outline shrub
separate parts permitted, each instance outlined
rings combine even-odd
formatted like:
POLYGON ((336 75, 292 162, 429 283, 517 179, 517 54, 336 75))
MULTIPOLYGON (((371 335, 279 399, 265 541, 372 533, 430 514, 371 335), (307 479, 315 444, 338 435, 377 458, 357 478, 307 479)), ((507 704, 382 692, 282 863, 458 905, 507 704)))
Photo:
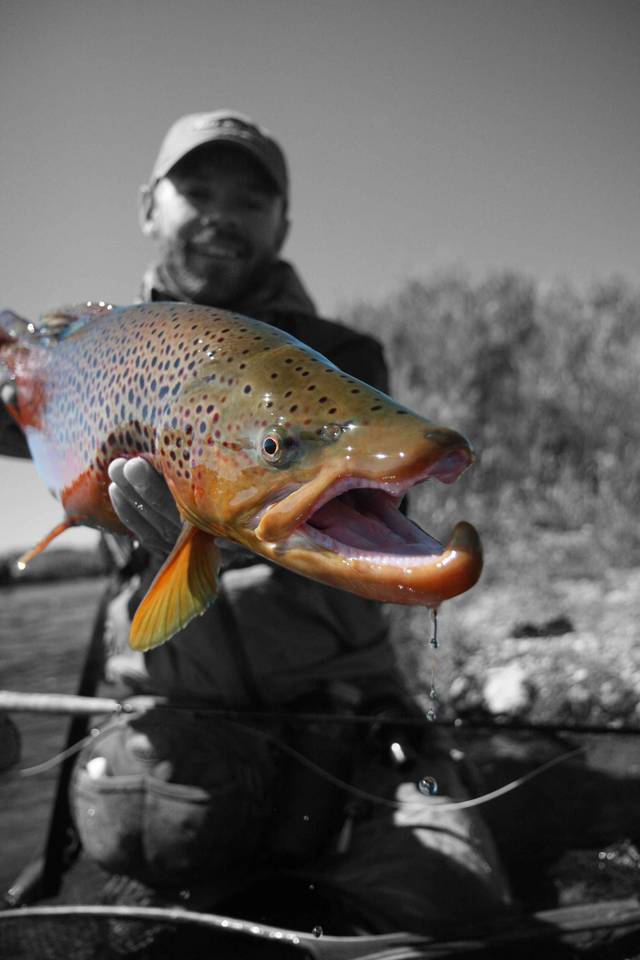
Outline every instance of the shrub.
MULTIPOLYGON (((479 462, 438 502, 438 535, 447 535, 450 523, 463 515, 489 532, 493 542, 507 547, 533 529, 543 527, 564 531, 593 525, 595 546, 616 566, 640 561, 640 532, 635 521, 640 494, 640 392, 637 385, 640 350, 640 291, 618 277, 595 284, 583 294, 564 281, 544 289, 526 276, 511 272, 494 275, 476 284, 457 271, 410 283, 379 307, 359 302, 346 314, 346 322, 376 334, 383 341, 392 373, 393 396, 430 418, 461 430, 475 446, 479 462)), ((412 495, 412 511, 418 520, 434 526, 428 516, 429 484, 412 495)))

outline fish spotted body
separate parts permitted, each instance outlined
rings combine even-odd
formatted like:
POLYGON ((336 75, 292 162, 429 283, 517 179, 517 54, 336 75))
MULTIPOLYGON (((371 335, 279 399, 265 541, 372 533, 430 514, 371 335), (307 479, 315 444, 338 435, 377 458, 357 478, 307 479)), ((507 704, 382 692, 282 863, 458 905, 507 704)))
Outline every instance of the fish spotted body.
POLYGON ((446 548, 402 515, 397 508, 408 488, 431 477, 449 484, 474 460, 468 443, 459 433, 435 425, 346 373, 291 336, 267 324, 240 315, 197 305, 158 302, 125 307, 91 303, 50 313, 38 329, 7 311, 0 315, 0 360, 16 383, 17 401, 10 411, 25 433, 37 470, 64 508, 66 520, 34 550, 38 552, 62 529, 80 523, 110 531, 124 532, 109 499, 108 465, 116 458, 144 457, 164 476, 184 522, 182 534, 139 608, 132 626, 131 645, 144 650, 170 638, 215 598, 218 558, 215 537, 225 537, 301 574, 378 601, 435 606, 475 584, 483 563, 478 538, 470 524, 458 523, 446 548))

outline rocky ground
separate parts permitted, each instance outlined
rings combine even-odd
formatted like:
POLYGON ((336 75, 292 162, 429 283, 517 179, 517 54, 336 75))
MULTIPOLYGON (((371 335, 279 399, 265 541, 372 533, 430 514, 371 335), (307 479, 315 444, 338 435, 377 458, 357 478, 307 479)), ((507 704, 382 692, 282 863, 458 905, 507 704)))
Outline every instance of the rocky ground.
POLYGON ((608 570, 600 580, 560 577, 549 584, 544 597, 530 595, 526 584, 513 583, 508 590, 495 585, 455 612, 458 630, 475 639, 475 650, 467 640, 464 662, 454 653, 460 672, 452 678, 449 694, 451 706, 458 712, 481 706, 493 714, 508 714, 543 722, 609 723, 615 725, 636 724, 640 731, 640 643, 636 642, 640 635, 640 570, 608 570))
POLYGON ((438 616, 440 646, 434 656, 428 645, 429 625, 425 610, 393 612, 406 620, 397 631, 399 653, 413 676, 419 676, 422 693, 429 690, 433 670, 442 702, 440 706, 441 717, 483 713, 541 723, 576 723, 640 727, 640 568, 602 567, 590 545, 589 530, 543 534, 525 548, 532 562, 510 550, 507 562, 502 561, 498 550, 487 558, 485 575, 471 592, 444 605, 438 616))
POLYGON ((489 547, 485 574, 473 591, 443 606, 438 617, 440 646, 436 652, 429 647, 429 620, 424 610, 393 610, 399 658, 415 682, 426 709, 434 709, 443 726, 463 721, 454 734, 480 775, 473 794, 493 790, 536 769, 549 760, 573 749, 582 751, 512 793, 483 807, 520 899, 528 909, 570 904, 608 901, 640 894, 640 569, 608 566, 592 543, 590 529, 562 533, 545 531, 504 552, 489 547), (607 728, 611 733, 581 734, 583 728, 607 728), (438 700, 428 699, 434 677, 438 700))

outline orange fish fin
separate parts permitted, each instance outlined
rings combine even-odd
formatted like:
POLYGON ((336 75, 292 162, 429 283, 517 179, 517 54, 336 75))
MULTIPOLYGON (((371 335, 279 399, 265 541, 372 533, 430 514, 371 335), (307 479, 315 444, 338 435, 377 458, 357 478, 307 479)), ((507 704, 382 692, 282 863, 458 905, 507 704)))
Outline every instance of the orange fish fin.
POLYGON ((21 555, 16 562, 19 569, 23 570, 33 558, 45 550, 48 545, 56 538, 67 530, 77 525, 78 521, 74 518, 66 518, 44 537, 35 547, 21 555))
POLYGON ((196 616, 202 614, 215 598, 217 591, 217 576, 220 558, 214 537, 186 522, 173 550, 158 573, 138 608, 132 622, 129 641, 132 648, 145 651, 167 641, 183 628, 196 616))

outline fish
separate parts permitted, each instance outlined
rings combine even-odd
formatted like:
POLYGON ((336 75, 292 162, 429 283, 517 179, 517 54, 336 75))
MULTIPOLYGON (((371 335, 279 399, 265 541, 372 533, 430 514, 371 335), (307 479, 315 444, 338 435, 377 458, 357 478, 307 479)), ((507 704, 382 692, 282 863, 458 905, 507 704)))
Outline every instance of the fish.
POLYGON ((147 650, 169 639, 215 600, 220 563, 219 538, 232 541, 299 574, 375 601, 434 607, 474 586, 482 571, 482 548, 476 529, 465 520, 458 522, 445 545, 405 516, 399 506, 410 488, 433 478, 449 485, 475 461, 470 443, 458 432, 431 421, 345 372, 299 340, 271 325, 236 313, 194 304, 159 302, 123 306, 89 301, 43 313, 37 326, 10 311, 0 312, 0 366, 16 387, 9 411, 24 432, 37 472, 65 511, 62 522, 21 559, 24 564, 67 528, 80 524, 115 533, 130 533, 119 520, 110 502, 108 465, 117 458, 143 457, 164 477, 182 519, 182 532, 139 606, 132 623, 129 641, 134 649, 147 650))

